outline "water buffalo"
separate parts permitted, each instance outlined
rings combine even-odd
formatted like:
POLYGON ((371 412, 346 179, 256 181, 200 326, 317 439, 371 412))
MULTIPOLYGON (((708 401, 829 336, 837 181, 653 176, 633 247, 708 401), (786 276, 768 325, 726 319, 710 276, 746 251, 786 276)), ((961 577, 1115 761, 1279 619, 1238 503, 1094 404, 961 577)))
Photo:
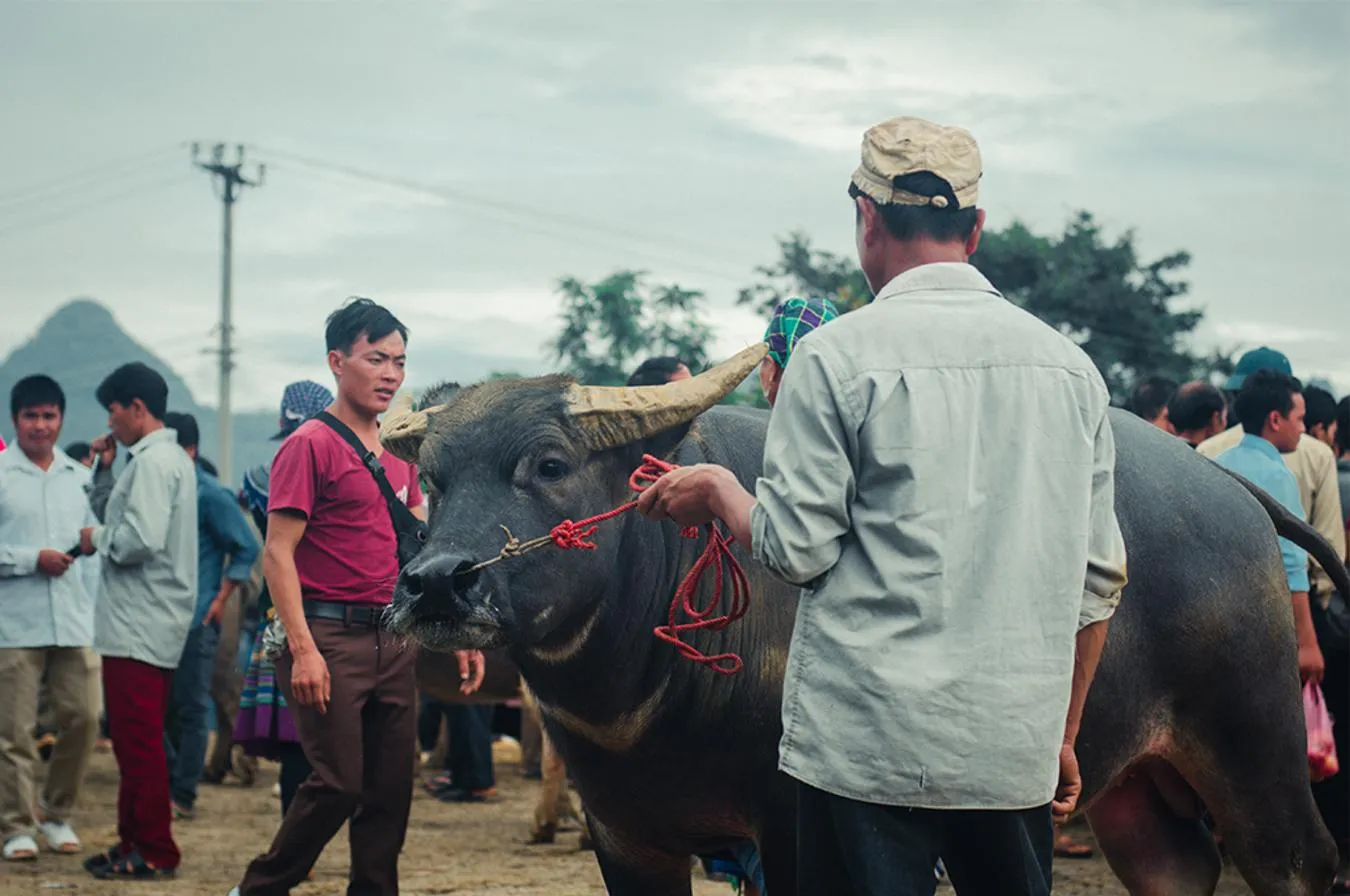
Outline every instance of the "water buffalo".
MULTIPOLYGON (((647 452, 684 465, 708 461, 729 467, 751 488, 760 468, 767 413, 715 404, 751 371, 762 352, 751 349, 695 379, 635 390, 582 387, 562 377, 490 382, 467 388, 433 411, 408 413, 383 427, 388 448, 419 463, 435 503, 428 545, 401 576, 388 623, 432 650, 504 646, 538 698, 546 727, 565 759, 590 813, 601 871, 611 894, 690 894, 689 857, 748 837, 758 841, 773 896, 794 895, 794 796, 776 765, 781 685, 798 591, 770 577, 737 547, 753 588, 750 614, 722 632, 700 632, 690 638, 705 652, 735 651, 746 659, 742 672, 727 678, 681 658, 651 633, 664 622, 672 592, 702 547, 669 523, 656 524, 630 513, 601 525, 594 551, 543 549, 470 571, 501 552, 507 530, 522 539, 547 533, 557 522, 601 513, 629 499, 628 476, 647 452)), ((1078 750, 1084 781, 1083 808, 1114 871, 1133 893, 1212 893, 1221 866, 1202 814, 1209 810, 1241 875, 1260 896, 1325 894, 1332 879, 1336 851, 1311 799, 1290 601, 1275 537, 1276 530, 1313 550, 1324 565, 1337 558, 1312 530, 1173 438, 1126 414, 1112 412, 1117 447, 1116 504, 1130 559, 1130 582, 1113 622, 1084 716, 1078 750)))

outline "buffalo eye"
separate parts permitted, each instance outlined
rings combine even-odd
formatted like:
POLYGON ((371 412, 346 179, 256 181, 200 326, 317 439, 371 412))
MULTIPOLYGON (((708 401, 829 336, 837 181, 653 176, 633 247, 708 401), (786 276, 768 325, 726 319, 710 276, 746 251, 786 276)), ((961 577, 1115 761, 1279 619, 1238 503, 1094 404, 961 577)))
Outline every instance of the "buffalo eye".
POLYGON ((547 482, 555 482, 565 477, 570 471, 566 462, 555 458, 547 458, 540 461, 537 466, 536 471, 538 478, 547 482))

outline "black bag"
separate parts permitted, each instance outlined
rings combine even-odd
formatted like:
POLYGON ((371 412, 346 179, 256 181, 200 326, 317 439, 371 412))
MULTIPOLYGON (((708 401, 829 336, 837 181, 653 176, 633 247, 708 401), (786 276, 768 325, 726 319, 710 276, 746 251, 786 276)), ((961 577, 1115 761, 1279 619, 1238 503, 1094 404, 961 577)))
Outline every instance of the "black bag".
POLYGON ((403 501, 399 500, 388 480, 381 462, 375 454, 367 449, 353 431, 327 411, 322 411, 315 417, 335 431, 358 455, 366 468, 374 478, 385 500, 396 537, 398 566, 401 570, 416 557, 426 542, 429 531, 427 524, 415 516, 403 501))

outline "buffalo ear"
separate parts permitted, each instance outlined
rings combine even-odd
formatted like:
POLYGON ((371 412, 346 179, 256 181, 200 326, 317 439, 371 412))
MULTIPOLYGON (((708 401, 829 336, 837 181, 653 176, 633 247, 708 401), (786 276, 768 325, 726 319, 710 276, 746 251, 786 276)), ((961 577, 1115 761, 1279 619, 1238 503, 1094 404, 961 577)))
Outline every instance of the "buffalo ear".
POLYGON ((688 421, 657 433, 640 442, 643 454, 659 458, 668 459, 679 445, 687 437, 694 425, 694 421, 688 421))

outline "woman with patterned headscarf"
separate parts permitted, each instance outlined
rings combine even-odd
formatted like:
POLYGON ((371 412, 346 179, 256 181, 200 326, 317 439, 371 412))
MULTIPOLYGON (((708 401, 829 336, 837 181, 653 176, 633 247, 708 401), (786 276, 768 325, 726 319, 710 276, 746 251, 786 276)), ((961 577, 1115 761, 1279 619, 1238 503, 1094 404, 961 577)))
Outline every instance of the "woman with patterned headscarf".
POLYGON ((791 297, 780 304, 775 310, 764 337, 769 347, 768 354, 761 363, 760 372, 761 386, 770 406, 774 403, 784 370, 792 352, 803 337, 828 322, 838 317, 840 313, 837 308, 829 299, 791 297))

